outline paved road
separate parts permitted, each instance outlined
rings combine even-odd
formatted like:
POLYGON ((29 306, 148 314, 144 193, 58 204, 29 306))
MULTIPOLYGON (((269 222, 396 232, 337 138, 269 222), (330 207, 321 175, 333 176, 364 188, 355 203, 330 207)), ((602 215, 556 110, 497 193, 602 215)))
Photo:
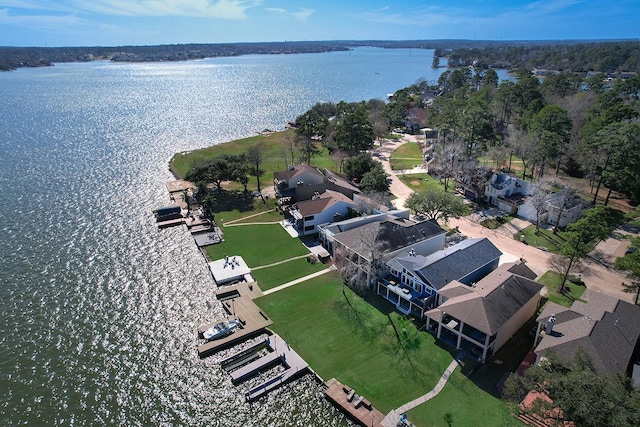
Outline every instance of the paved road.
MULTIPOLYGON (((447 225, 451 227, 457 227, 463 235, 473 238, 478 237, 487 237, 504 253, 507 260, 514 261, 520 258, 524 258, 531 269, 540 275, 552 268, 549 262, 552 254, 517 241, 512 236, 519 230, 531 224, 527 221, 517 219, 495 230, 487 229, 479 224, 479 217, 471 215, 458 219, 451 219, 447 225)), ((629 302, 633 302, 634 295, 623 292, 621 284, 626 280, 625 275, 614 269, 605 261, 610 260, 612 250, 617 256, 626 243, 611 238, 599 245, 589 258, 584 261, 580 274, 588 288, 603 292, 629 302)), ((373 158, 381 162, 385 171, 391 176, 390 192, 397 197, 393 202, 397 208, 404 208, 405 200, 414 192, 401 181, 391 169, 389 162, 390 155, 396 148, 410 140, 406 138, 401 140, 385 142, 373 151, 373 158)))

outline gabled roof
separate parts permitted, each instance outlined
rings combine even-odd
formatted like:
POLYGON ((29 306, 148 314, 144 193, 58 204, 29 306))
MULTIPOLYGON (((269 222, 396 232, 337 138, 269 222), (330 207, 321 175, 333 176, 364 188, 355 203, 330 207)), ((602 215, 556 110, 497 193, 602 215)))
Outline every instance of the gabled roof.
POLYGON ((640 336, 640 307, 597 292, 588 292, 588 303, 575 301, 569 309, 555 304, 548 304, 538 318, 538 322, 546 324, 552 314, 555 318, 552 334, 545 334, 535 350, 536 354, 543 355, 551 348, 559 356, 568 360, 573 360, 576 352, 581 349, 590 355, 597 369, 601 372, 608 374, 625 374, 633 361, 632 357, 640 336))
POLYGON ((474 239, 467 239, 455 245, 427 256, 415 255, 403 255, 397 257, 388 264, 392 267, 400 271, 404 268, 415 272, 419 277, 431 286, 438 290, 442 288, 448 283, 454 280, 459 280, 490 263, 501 256, 502 252, 497 248, 486 238, 478 238, 474 239), (394 266, 394 262, 399 266, 394 266))
POLYGON ((358 253, 362 256, 367 256, 361 253, 358 249, 361 243, 363 236, 377 236, 377 241, 380 242, 380 249, 385 252, 392 252, 402 248, 441 234, 446 233, 435 221, 425 221, 417 222, 400 218, 389 218, 385 220, 367 223, 355 228, 334 235, 334 239, 343 245, 358 253))
POLYGON ((337 186, 347 189, 356 193, 360 193, 360 189, 351 184, 345 177, 335 172, 328 169, 324 169, 324 175, 326 180, 332 183, 337 186))
POLYGON ((355 206, 355 203, 350 199, 344 195, 338 192, 330 190, 327 190, 314 199, 298 202, 296 205, 301 215, 306 216, 318 214, 324 211, 337 203, 342 202, 355 206))
POLYGON ((505 263, 476 283, 473 288, 456 281, 450 283, 441 290, 441 295, 452 295, 457 291, 459 295, 451 297, 437 308, 426 314, 430 317, 440 318, 440 312, 444 312, 489 335, 493 335, 524 306, 542 290, 543 286, 531 280, 508 271, 512 265, 505 263))
POLYGON ((309 172, 323 177, 325 176, 316 168, 306 164, 298 164, 293 169, 285 171, 279 171, 274 173, 275 178, 280 181, 288 181, 293 178, 300 175, 305 172, 309 172))

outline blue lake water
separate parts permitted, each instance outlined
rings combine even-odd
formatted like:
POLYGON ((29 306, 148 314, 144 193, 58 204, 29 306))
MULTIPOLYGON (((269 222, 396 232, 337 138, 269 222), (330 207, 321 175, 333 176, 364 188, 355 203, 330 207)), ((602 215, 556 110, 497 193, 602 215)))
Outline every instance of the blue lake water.
POLYGON ((347 420, 322 398, 319 387, 308 375, 252 404, 245 403, 243 390, 235 388, 217 365, 224 353, 200 361, 196 353, 196 327, 223 315, 223 309, 215 302, 213 281, 191 237, 181 228, 157 231, 150 210, 169 201, 164 182, 172 179, 167 166, 172 154, 251 135, 264 128, 278 129, 319 101, 357 101, 383 97, 422 78, 434 82, 443 70, 431 70, 433 50, 360 48, 353 51, 317 54, 245 56, 173 63, 78 63, 0 73, 0 331, 0 419, 3 425, 155 425, 332 426, 349 425, 347 420))

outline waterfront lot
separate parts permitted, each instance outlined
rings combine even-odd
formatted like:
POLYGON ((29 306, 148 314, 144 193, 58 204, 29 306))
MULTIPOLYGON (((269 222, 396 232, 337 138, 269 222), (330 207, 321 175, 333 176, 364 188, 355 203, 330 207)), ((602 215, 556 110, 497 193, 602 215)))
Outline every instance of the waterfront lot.
MULTIPOLYGON (((290 343, 318 374, 326 380, 333 377, 350 386, 370 400, 375 407, 385 413, 426 393, 433 388, 453 357, 452 353, 438 345, 431 334, 418 330, 412 322, 404 318, 378 297, 369 296, 366 302, 348 289, 342 294, 342 281, 337 274, 331 273, 255 300, 274 322, 272 328, 290 343)), ((467 425, 464 420, 481 421, 481 425, 519 425, 517 420, 511 418, 507 406, 461 373, 458 368, 440 396, 410 411, 410 419, 418 425, 440 425, 444 412, 454 412, 457 425, 467 425)))
POLYGON ((225 242, 216 245, 206 246, 206 252, 210 259, 214 260, 224 258, 225 255, 230 256, 238 255, 242 256, 249 267, 253 268, 278 262, 309 253, 308 249, 297 239, 291 238, 280 224, 263 224, 259 225, 229 226, 223 228, 225 242))
POLYGON ((304 258, 299 258, 276 265, 252 271, 252 275, 256 280, 259 285, 260 289, 264 291, 316 272, 326 268, 327 266, 321 263, 311 264, 304 258))

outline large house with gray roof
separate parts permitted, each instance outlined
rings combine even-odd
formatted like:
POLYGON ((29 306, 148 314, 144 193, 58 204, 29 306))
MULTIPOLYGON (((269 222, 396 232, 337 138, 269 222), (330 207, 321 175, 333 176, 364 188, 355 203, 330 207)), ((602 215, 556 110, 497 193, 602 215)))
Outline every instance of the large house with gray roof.
POLYGON ((609 375, 631 375, 640 387, 640 307, 607 295, 593 291, 587 291, 584 296, 588 302, 574 301, 570 308, 564 307, 549 301, 537 319, 538 325, 534 351, 537 357, 536 362, 542 360, 549 351, 569 361, 573 360, 577 351, 581 349, 590 356, 597 370, 601 373, 609 375))
POLYGON ((351 183, 343 176, 335 172, 328 169, 321 170, 312 166, 304 164, 300 164, 283 171, 274 172, 274 188, 278 198, 286 197, 291 198, 295 201, 311 200, 316 194, 321 194, 328 190, 336 191, 353 200, 355 194, 360 194, 360 190, 351 183))
POLYGON ((330 225, 321 227, 322 240, 329 251, 333 253, 334 263, 341 271, 348 267, 351 271, 351 275, 361 275, 366 278, 367 286, 373 287, 379 266, 385 261, 397 255, 402 251, 420 251, 426 253, 432 253, 445 247, 446 233, 435 221, 422 221, 418 222, 408 219, 408 211, 396 211, 397 215, 393 213, 372 215, 353 219, 330 225), (402 213, 407 212, 406 218, 402 213))
POLYGON ((480 280, 470 285, 456 280, 450 282, 438 291, 438 307, 425 312, 427 329, 435 334, 438 338, 460 350, 465 350, 484 364, 488 357, 500 349, 535 313, 539 305, 543 286, 534 281, 536 275, 523 262, 503 264, 480 280))
POLYGON ((438 292, 450 282, 456 280, 467 285, 471 285, 480 280, 498 266, 501 253, 487 238, 465 239, 456 245, 430 253, 421 253, 414 250, 404 251, 386 262, 385 271, 379 278, 377 285, 377 293, 395 305, 397 310, 405 314, 410 314, 420 318, 424 317, 424 312, 436 305, 438 292))

